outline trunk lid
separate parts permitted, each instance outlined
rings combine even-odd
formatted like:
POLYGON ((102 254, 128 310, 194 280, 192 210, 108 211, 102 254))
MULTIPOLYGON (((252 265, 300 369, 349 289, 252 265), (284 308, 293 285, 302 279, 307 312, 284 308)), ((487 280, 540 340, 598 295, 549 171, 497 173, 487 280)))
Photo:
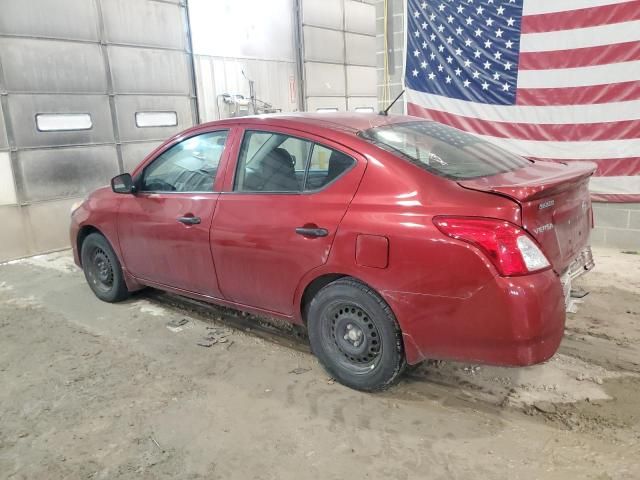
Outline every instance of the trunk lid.
POLYGON ((527 167, 496 175, 457 182, 464 188, 496 194, 508 197, 520 204, 522 227, 526 230, 537 240, 556 272, 561 273, 569 266, 571 262, 589 242, 589 237, 592 224, 591 202, 588 187, 589 179, 596 169, 595 164, 587 162, 572 162, 568 164, 538 161, 527 167))

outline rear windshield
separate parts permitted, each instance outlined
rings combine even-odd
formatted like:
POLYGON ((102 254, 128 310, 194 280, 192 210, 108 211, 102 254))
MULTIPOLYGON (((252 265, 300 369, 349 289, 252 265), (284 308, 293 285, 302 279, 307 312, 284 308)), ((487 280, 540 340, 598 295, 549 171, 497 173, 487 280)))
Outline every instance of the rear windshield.
POLYGON ((377 127, 361 132, 361 137, 392 153, 398 155, 416 165, 438 175, 456 180, 463 180, 503 173, 527 166, 532 162, 522 157, 508 152, 480 138, 451 127, 431 121, 416 121, 377 127))

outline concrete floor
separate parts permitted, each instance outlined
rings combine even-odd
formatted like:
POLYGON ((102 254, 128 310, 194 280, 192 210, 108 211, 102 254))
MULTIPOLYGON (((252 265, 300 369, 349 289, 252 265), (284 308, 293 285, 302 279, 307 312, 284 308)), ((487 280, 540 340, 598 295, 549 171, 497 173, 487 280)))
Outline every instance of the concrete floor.
POLYGON ((398 386, 383 394, 371 395, 352 391, 330 380, 300 339, 286 330, 275 330, 257 319, 214 308, 204 308, 160 292, 146 291, 119 305, 104 304, 94 297, 66 252, 0 265, 0 477, 16 479, 97 478, 341 479, 345 478, 514 479, 569 478, 640 479, 640 257, 611 250, 596 251, 597 268, 580 283, 592 292, 568 322, 566 337, 558 355, 545 364, 520 370, 431 361, 409 372, 398 386), (221 341, 209 348, 198 345, 211 333, 221 341), (185 326, 169 329, 167 323, 187 319, 185 326))

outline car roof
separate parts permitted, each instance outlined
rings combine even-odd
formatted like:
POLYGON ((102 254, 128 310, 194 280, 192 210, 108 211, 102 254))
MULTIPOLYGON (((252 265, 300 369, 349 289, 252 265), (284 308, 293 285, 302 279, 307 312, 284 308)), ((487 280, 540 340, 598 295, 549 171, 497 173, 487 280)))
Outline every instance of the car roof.
POLYGON ((257 126, 261 124, 268 125, 274 125, 305 130, 323 129, 346 133, 356 134, 361 131, 385 125, 420 120, 425 120, 405 115, 385 115, 374 113, 346 112, 326 112, 321 113, 288 113, 263 115, 229 118, 211 122, 199 126, 229 125, 228 124, 257 126))

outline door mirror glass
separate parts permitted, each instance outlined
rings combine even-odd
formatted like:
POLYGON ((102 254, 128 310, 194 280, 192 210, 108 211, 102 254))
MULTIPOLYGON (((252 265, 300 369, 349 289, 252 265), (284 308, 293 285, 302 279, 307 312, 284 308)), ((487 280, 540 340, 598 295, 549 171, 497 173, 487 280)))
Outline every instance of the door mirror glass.
POLYGON ((113 192, 121 194, 129 194, 134 193, 135 189, 133 183, 132 177, 129 173, 125 173, 114 177, 111 181, 111 185, 113 192))

